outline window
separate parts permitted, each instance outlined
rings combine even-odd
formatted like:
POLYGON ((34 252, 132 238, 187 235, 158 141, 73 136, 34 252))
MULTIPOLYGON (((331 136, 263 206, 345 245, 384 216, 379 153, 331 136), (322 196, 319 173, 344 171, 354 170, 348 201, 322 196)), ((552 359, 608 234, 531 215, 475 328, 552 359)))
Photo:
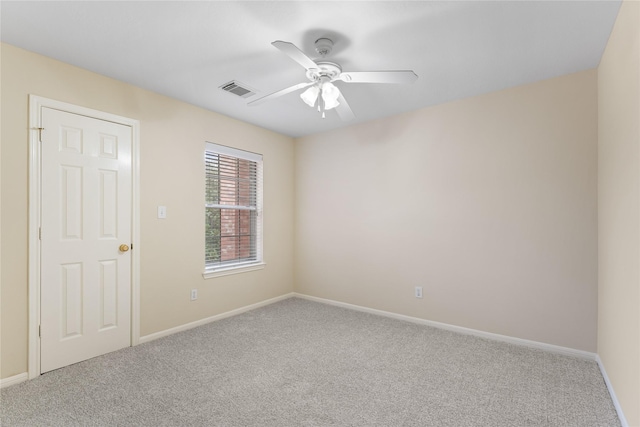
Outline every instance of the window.
POLYGON ((205 172, 206 178, 205 193, 205 277, 215 276, 217 272, 227 272, 244 268, 248 270, 262 265, 261 227, 262 155, 256 154, 207 142, 205 150, 205 172))

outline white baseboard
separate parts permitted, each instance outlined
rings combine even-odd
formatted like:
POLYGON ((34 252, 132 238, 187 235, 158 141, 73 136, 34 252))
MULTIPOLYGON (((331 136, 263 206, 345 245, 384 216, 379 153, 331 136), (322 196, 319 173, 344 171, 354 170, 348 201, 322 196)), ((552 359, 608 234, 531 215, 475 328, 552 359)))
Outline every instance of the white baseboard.
POLYGON ((233 310, 196 321, 165 330, 140 337, 139 344, 142 344, 160 338, 171 335, 175 333, 184 331, 219 320, 233 316, 271 304, 293 297, 295 293, 289 293, 283 295, 233 310))
POLYGON ((7 378, 1 379, 0 380, 0 389, 24 382, 28 380, 28 374, 29 373, 26 372, 19 374, 7 378))
POLYGON ((609 379, 601 359, 600 359, 599 355, 596 355, 596 361, 598 365, 612 400, 622 427, 630 427, 625 417, 619 402, 617 398, 612 385, 609 379))
POLYGON ((594 353, 550 344, 507 336, 473 329, 448 324, 404 315, 385 311, 317 297, 296 293, 293 296, 313 301, 341 307, 409 322, 430 326, 437 328, 465 334, 513 344, 542 350, 565 355, 596 361, 596 353, 594 353))

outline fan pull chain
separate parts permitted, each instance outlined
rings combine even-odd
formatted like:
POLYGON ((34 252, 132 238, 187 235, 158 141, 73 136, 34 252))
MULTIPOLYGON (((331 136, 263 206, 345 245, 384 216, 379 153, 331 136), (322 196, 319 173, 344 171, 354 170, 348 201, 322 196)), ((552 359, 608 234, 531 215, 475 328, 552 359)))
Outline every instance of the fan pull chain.
POLYGON ((325 115, 324 100, 322 97, 322 86, 318 96, 318 111, 321 112, 323 120, 324 118, 325 120, 325 115))

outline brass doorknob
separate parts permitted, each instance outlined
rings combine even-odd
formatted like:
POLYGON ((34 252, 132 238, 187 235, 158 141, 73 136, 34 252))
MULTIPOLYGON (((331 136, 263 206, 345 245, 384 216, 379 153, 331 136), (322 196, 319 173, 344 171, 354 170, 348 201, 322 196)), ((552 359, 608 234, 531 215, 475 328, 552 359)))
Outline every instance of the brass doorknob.
POLYGON ((123 244, 119 246, 119 250, 122 252, 125 252, 129 250, 129 246, 125 244, 123 244))

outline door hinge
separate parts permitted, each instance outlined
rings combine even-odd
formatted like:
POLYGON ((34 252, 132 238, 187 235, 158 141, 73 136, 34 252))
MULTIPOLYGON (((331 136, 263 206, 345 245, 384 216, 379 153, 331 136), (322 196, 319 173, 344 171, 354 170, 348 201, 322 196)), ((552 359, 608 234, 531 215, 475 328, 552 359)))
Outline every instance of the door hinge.
POLYGON ((39 131, 39 141, 42 142, 42 131, 45 129, 41 127, 37 127, 39 128, 35 128, 39 131))
POLYGON ((41 227, 39 227, 38 236, 39 240, 41 240, 42 236, 42 232, 41 227))
POLYGON ((40 339, 41 337, 41 325, 39 325, 39 332, 38 332, 40 339))

